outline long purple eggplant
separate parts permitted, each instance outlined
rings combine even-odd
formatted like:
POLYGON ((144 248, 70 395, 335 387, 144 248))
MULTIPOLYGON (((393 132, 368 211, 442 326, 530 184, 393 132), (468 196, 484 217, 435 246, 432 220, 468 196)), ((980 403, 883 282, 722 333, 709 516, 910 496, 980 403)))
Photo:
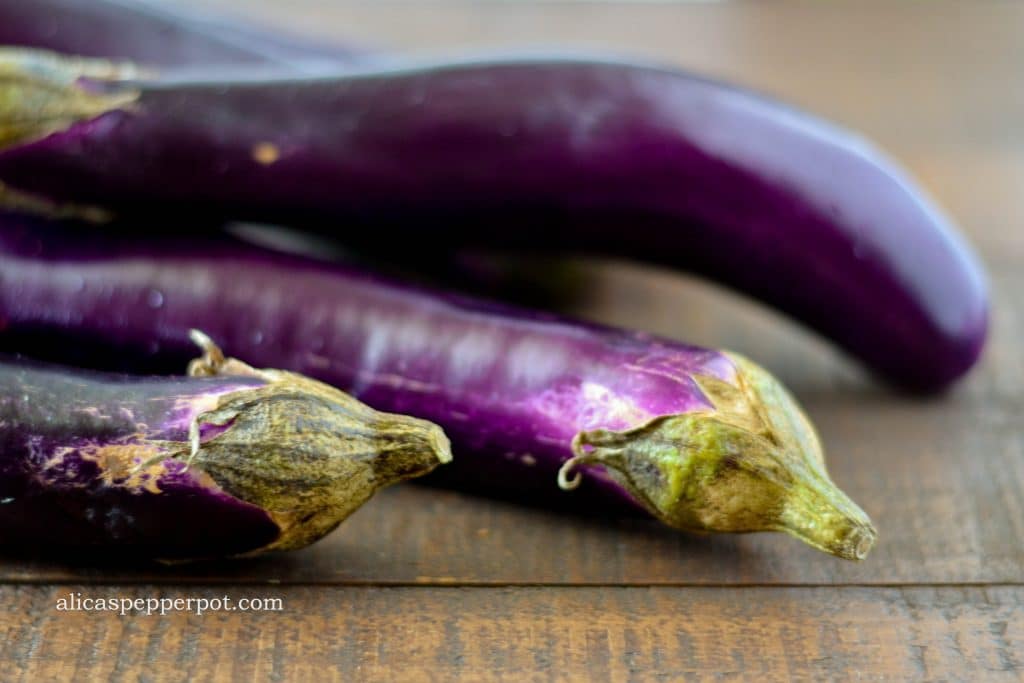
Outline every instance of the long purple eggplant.
POLYGON ((790 395, 767 372, 738 355, 683 345, 637 333, 584 324, 401 285, 358 270, 266 250, 229 237, 151 238, 137 239, 82 235, 81 228, 58 229, 10 216, 0 223, 0 345, 78 364, 157 371, 182 362, 189 351, 188 329, 196 325, 255 362, 288 368, 339 387, 376 408, 416 416, 440 424, 453 442, 457 483, 481 493, 512 493, 525 499, 573 495, 602 514, 643 509, 675 528, 700 531, 783 530, 818 548, 845 558, 863 558, 876 538, 869 519, 828 479, 816 433, 790 395), (573 488, 587 472, 580 494, 565 494, 556 487, 573 488))
POLYGON ((0 363, 0 542, 5 546, 22 543, 48 547, 89 546, 171 559, 249 554, 302 547, 321 538, 384 486, 425 473, 451 458, 448 440, 437 426, 411 417, 379 413, 331 387, 292 373, 254 369, 234 359, 225 359, 203 334, 192 335, 206 345, 205 355, 191 364, 189 378, 146 378, 90 374, 73 369, 0 363))
POLYGON ((283 73, 310 73, 369 58, 369 51, 336 45, 319 44, 312 40, 295 38, 238 21, 188 12, 174 6, 173 2, 154 0, 0 0, 0 45, 48 49, 84 56, 134 60, 149 66, 191 67, 205 69, 237 65, 267 67, 283 73))
POLYGON ((106 215, 101 211, 194 214, 285 222, 315 222, 350 243, 400 244, 408 251, 470 244, 595 251, 650 260, 705 274, 787 312, 832 339, 890 380, 918 390, 941 390, 975 364, 985 338, 988 306, 985 279, 973 253, 940 210, 892 164, 857 137, 758 95, 675 71, 625 64, 572 60, 489 61, 371 69, 311 79, 177 81, 166 71, 158 82, 122 77, 109 65, 36 59, 10 56, 0 104, 0 175, 10 204, 48 206, 51 214, 106 215))

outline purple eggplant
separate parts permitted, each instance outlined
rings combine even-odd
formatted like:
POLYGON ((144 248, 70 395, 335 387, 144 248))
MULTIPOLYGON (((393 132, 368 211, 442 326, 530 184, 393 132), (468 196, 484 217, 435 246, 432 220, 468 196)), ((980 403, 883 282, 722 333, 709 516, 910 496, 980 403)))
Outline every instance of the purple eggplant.
POLYGON ((451 457, 447 439, 437 426, 416 418, 380 413, 327 385, 287 372, 254 369, 234 359, 225 359, 204 334, 192 333, 205 347, 204 356, 191 364, 189 378, 146 378, 88 373, 68 368, 0 363, 0 538, 5 546, 17 544, 42 545, 49 549, 79 546, 174 560, 249 554, 303 547, 328 533, 383 486, 428 472, 451 457))
POLYGON ((680 72, 619 63, 563 60, 491 61, 380 68, 307 79, 181 81, 166 71, 158 82, 118 75, 109 65, 47 59, 43 68, 24 54, 9 62, 0 129, 0 171, 9 203, 41 206, 58 215, 148 212, 314 224, 353 244, 416 252, 468 245, 580 250, 639 258, 698 272, 769 303, 832 339, 886 378, 916 390, 941 390, 968 370, 978 357, 986 334, 988 311, 986 284, 978 260, 947 218, 900 170, 857 137, 758 95, 680 72))
POLYGON ((451 480, 478 493, 510 493, 523 499, 566 498, 557 488, 574 488, 585 470, 579 505, 603 514, 644 510, 669 525, 683 530, 739 532, 781 529, 818 548, 845 558, 863 558, 876 537, 869 519, 828 479, 817 435, 791 396, 765 371, 739 355, 693 347, 637 333, 586 324, 408 286, 351 268, 267 250, 227 236, 133 238, 82 234, 81 228, 58 229, 10 216, 0 224, 0 345, 78 364, 159 371, 182 361, 189 349, 188 328, 199 326, 255 362, 288 368, 339 387, 376 408, 412 415, 441 424, 458 454, 451 480))
POLYGON ((310 73, 369 58, 369 51, 355 48, 320 44, 308 39, 293 38, 237 21, 191 13, 175 7, 173 3, 150 0, 0 0, 0 45, 47 49, 84 56, 134 60, 146 65, 204 68, 235 65, 268 67, 283 73, 310 73))

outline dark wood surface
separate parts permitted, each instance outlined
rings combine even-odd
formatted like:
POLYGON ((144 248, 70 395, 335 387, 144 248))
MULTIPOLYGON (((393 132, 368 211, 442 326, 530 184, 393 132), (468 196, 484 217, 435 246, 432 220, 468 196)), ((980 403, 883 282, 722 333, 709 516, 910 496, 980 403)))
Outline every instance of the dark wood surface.
MULTIPOLYGON (((807 588, 734 587, 722 589, 612 586, 600 587, 414 587, 294 586, 248 591, 245 596, 282 598, 284 611, 130 616, 54 611, 57 600, 84 588, 73 586, 11 586, 4 590, 4 607, 32 617, 0 623, 5 652, 4 680, 169 680, 340 681, 381 680, 578 680, 595 681, 704 680, 1012 680, 1024 657, 1024 635, 1020 627, 1024 593, 1019 587, 807 588)), ((96 599, 146 598, 181 595, 181 588, 100 587, 86 591, 96 599)), ((225 590, 200 587, 186 591, 190 597, 219 598, 225 590)))
POLYGON ((403 486, 381 494, 320 545, 285 556, 242 562, 162 567, 8 557, 0 561, 0 655, 6 664, 4 680, 205 678, 259 680, 553 680, 745 679, 1016 680, 1024 658, 1024 162, 1023 5, 1009 2, 847 3, 433 3, 219 0, 202 4, 231 8, 298 32, 406 49, 447 51, 515 45, 595 48, 648 56, 765 90, 865 132, 907 166, 964 227, 990 267, 995 304, 992 338, 983 365, 946 397, 923 401, 892 394, 805 331, 745 301, 680 275, 621 263, 586 263, 595 286, 572 313, 749 354, 775 372, 801 399, 822 434, 834 478, 877 522, 881 539, 867 562, 852 564, 826 557, 784 536, 698 537, 679 535, 646 521, 589 519, 418 486, 403 486), (132 616, 56 611, 58 597, 76 591, 87 597, 280 597, 284 611, 132 616))

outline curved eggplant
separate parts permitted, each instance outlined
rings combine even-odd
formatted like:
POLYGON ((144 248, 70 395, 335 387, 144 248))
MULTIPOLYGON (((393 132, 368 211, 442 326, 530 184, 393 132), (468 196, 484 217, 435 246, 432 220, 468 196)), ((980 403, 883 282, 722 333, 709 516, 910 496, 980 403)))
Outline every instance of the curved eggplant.
POLYGON ((54 215, 152 212, 318 224, 344 241, 415 253, 447 246, 486 245, 583 250, 644 259, 697 272, 773 305, 835 341, 887 379, 917 390, 942 390, 976 362, 986 335, 989 299, 976 256, 944 215, 901 171, 860 139, 804 114, 743 90, 665 69, 595 61, 503 60, 382 69, 305 79, 186 82, 140 80, 111 65, 19 55, 8 56, 7 107, 0 110, 0 176, 10 197, 47 206, 54 215))

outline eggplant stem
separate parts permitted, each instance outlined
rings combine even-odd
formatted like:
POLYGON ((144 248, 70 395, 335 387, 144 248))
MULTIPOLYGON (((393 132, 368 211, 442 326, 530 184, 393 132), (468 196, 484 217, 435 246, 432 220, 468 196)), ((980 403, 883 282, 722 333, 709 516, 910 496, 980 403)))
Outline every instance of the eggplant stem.
POLYGON ((582 482, 582 473, 574 470, 581 465, 595 463, 600 461, 600 456, 593 452, 583 451, 583 431, 573 438, 571 445, 574 456, 562 464, 558 472, 557 479, 559 488, 566 491, 575 490, 582 482))
POLYGON ((205 333, 197 329, 191 329, 188 336, 202 350, 202 356, 190 362, 187 371, 188 376, 243 376, 259 378, 269 382, 276 381, 278 375, 271 371, 257 369, 237 359, 230 357, 226 357, 220 347, 205 333))
POLYGON ((217 375, 226 360, 222 350, 208 335, 195 328, 189 330, 189 338, 202 350, 202 356, 190 362, 187 373, 190 376, 196 376, 217 375))

